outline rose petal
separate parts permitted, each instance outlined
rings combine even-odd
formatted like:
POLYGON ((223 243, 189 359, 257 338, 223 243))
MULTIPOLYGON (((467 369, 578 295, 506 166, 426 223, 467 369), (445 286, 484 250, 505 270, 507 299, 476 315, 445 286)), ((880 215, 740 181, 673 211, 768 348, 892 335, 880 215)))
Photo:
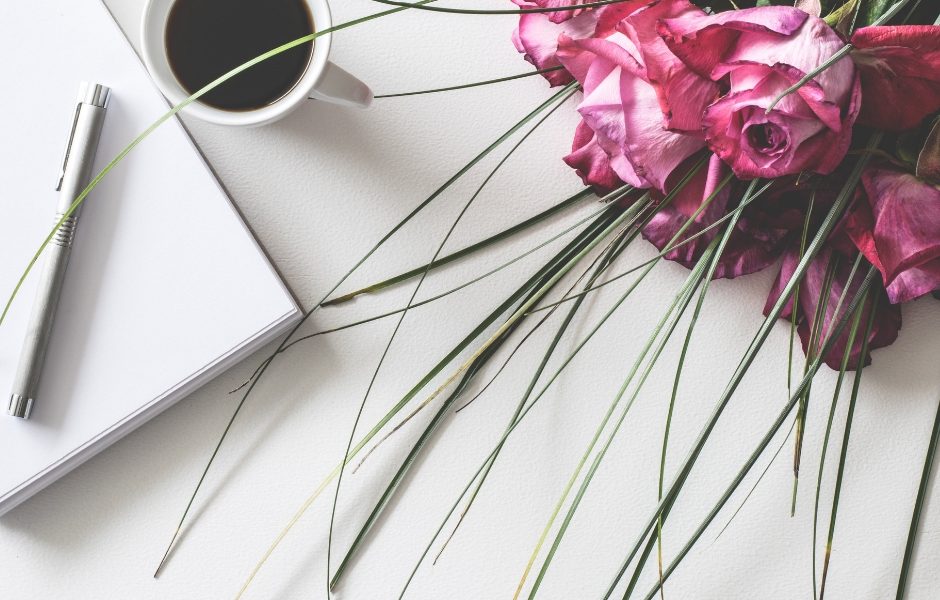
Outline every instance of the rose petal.
POLYGON ((618 29, 630 38, 634 46, 640 50, 642 61, 647 71, 646 78, 657 90, 665 120, 666 127, 672 130, 700 135, 702 115, 706 106, 718 96, 718 86, 711 81, 691 71, 671 51, 656 31, 657 23, 664 18, 677 18, 705 14, 702 10, 686 0, 661 0, 635 12, 620 23, 618 29))
MULTIPOLYGON (((513 42, 517 49, 524 54, 524 58, 538 69, 545 69, 562 65, 556 55, 560 35, 576 38, 587 37, 593 34, 597 19, 597 12, 586 12, 582 14, 559 23, 552 22, 550 18, 543 13, 529 13, 520 15, 519 25, 513 37, 513 42)), ((572 82, 572 76, 563 70, 542 74, 554 87, 572 82)))
POLYGON ((807 13, 794 8, 779 6, 769 6, 749 9, 726 11, 711 15, 687 16, 675 19, 665 19, 658 25, 658 32, 663 37, 671 51, 692 69, 704 77, 711 77, 712 71, 718 64, 724 61, 729 50, 733 49, 738 38, 746 32, 766 36, 768 44, 781 43, 783 38, 792 35, 801 28, 809 17, 807 13))
MULTIPOLYGON (((664 257, 692 269, 715 237, 722 233, 721 227, 716 227, 703 234, 704 230, 719 220, 739 203, 744 186, 733 180, 721 185, 730 172, 728 166, 713 154, 707 169, 702 168, 677 192, 676 196, 667 206, 660 208, 643 231, 643 236, 661 250, 678 243, 683 243, 664 257), (707 207, 691 224, 687 225, 689 218, 714 194, 707 207), (676 242, 670 243, 683 227, 687 227, 676 242)), ((756 272, 773 264, 778 258, 788 232, 776 226, 773 219, 767 219, 760 215, 761 204, 754 204, 747 208, 731 235, 716 267, 714 278, 732 278, 756 272)), ((674 189, 699 159, 697 155, 679 167, 667 183, 668 189, 674 189)))
POLYGON ((610 166, 610 158, 598 143, 595 132, 582 120, 576 130, 571 153, 564 158, 565 162, 575 170, 585 184, 593 186, 600 194, 607 193, 623 185, 623 183, 610 166))
MULTIPOLYGON (((512 2, 521 8, 553 8, 568 7, 583 4, 586 0, 512 0, 512 2)), ((560 23, 568 20, 577 15, 582 13, 585 9, 578 9, 544 13, 540 13, 547 15, 549 19, 554 23, 560 23)))
POLYGON ((936 259, 909 269, 899 274, 886 289, 891 303, 902 303, 931 293, 940 288, 940 259, 936 259))
MULTIPOLYGON (((799 286, 797 309, 797 326, 805 354, 812 334, 812 325, 820 302, 829 261, 836 257, 838 262, 825 304, 822 332, 826 337, 842 318, 865 278, 860 269, 849 284, 849 279, 853 260, 834 251, 831 246, 824 246, 817 256, 811 261, 799 286), (835 311, 844 292, 844 299, 838 315, 835 311)), ((889 303, 882 287, 875 285, 872 289, 874 294, 879 296, 878 309, 869 341, 869 351, 889 345, 895 341, 901 326, 901 316, 899 307, 889 303)), ((799 248, 793 245, 785 256, 780 271, 765 305, 764 314, 768 315, 794 273, 799 262, 799 248)), ((853 370, 871 363, 871 355, 862 357, 861 352, 865 329, 871 314, 871 300, 863 310, 857 334, 849 355, 848 369, 853 370)), ((824 358, 826 365, 839 370, 846 351, 851 325, 851 320, 824 358)), ((779 317, 789 320, 792 316, 793 305, 791 299, 779 317)))
POLYGON ((940 26, 900 26, 868 27, 860 29, 853 34, 851 42, 858 49, 851 54, 861 74, 864 98, 859 120, 860 124, 887 131, 902 131, 916 127, 926 116, 940 109, 940 26))
POLYGON ((881 272, 892 303, 906 302, 940 288, 940 274, 934 262, 940 259, 940 190, 886 163, 878 163, 867 168, 862 178, 865 192, 847 221, 847 232, 857 247, 881 272))
POLYGON ((794 7, 806 12, 812 16, 820 17, 822 12, 822 6, 820 0, 797 0, 794 7))

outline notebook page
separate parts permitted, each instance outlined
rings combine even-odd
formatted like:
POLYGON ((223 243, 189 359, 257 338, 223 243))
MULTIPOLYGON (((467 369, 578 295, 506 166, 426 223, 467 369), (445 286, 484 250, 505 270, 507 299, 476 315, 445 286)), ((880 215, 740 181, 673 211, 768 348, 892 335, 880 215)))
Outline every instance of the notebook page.
MULTIPOLYGON (((212 366, 237 357, 241 348, 296 318, 299 309, 175 119, 162 125, 105 178, 90 196, 82 216, 41 385, 31 420, 25 421, 0 414, 0 506, 11 493, 35 483, 63 461, 98 445, 118 423, 125 424, 181 391, 193 387, 212 366)), ((0 80, 6 82, 0 101, 0 292, 6 298, 31 256, 53 224, 57 195, 54 189, 80 80, 93 80, 112 87, 112 97, 96 159, 96 172, 166 110, 166 104, 100 0, 50 0, 0 3, 0 55, 0 80)), ((0 398, 5 411, 37 279, 29 277, 0 332, 0 398)))

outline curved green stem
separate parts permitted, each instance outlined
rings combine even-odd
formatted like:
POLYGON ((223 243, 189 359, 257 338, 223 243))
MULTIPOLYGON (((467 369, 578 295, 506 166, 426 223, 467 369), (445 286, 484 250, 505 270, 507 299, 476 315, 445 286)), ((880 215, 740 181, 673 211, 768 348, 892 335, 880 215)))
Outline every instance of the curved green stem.
POLYGON ((540 75, 564 69, 562 66, 556 66, 543 69, 497 78, 482 81, 439 88, 411 92, 377 95, 373 98, 380 99, 404 97, 459 90, 499 83, 530 77, 536 75, 540 75))

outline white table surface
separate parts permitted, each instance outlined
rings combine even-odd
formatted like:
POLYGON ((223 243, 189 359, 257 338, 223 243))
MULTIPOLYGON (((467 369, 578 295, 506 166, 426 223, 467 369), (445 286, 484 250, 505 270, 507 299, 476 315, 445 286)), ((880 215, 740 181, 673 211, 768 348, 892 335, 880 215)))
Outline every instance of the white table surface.
MULTIPOLYGON (((232 599, 267 545, 341 456, 365 386, 394 323, 385 320, 305 344, 276 363, 250 400, 211 472, 177 550, 161 578, 150 578, 186 500, 238 399, 225 393, 244 379, 266 354, 254 356, 0 520, 0 599, 232 599)), ((311 102, 280 123, 260 129, 234 130, 186 120, 199 144, 303 304, 310 306, 389 227, 516 120, 549 95, 544 81, 529 79, 443 95, 380 100, 367 113, 311 102)), ((672 264, 662 265, 560 380, 513 438, 461 530, 437 565, 422 567, 407 597, 424 600, 509 598, 555 501, 643 341, 686 272, 672 264)), ((876 365, 867 372, 850 446, 827 599, 893 599, 914 496, 940 386, 936 357, 940 303, 924 301, 907 308, 900 342, 876 354, 876 365)), ((796 518, 790 518, 790 442, 730 529, 718 540, 713 526, 667 586, 667 597, 699 600, 738 598, 788 599, 810 596, 812 509, 820 442, 831 395, 832 372, 824 373, 813 400, 796 518)), ((394 598, 439 520, 498 438, 538 359, 544 333, 473 407, 449 419, 334 596, 358 600, 394 598)), ((549 599, 598 598, 656 500, 655 485, 664 413, 678 349, 668 348, 591 488, 538 597, 549 599)), ((515 17, 482 17, 408 12, 335 34, 335 60, 385 93, 442 86, 521 72, 527 68, 508 41, 515 17)), ((776 330, 710 442, 665 533, 666 555, 671 556, 710 507, 785 400, 785 327, 776 330)), ((674 427, 670 467, 680 462, 759 320, 772 272, 714 285, 691 352, 674 427)), ((362 424, 370 426, 546 254, 542 253, 491 279, 409 315, 365 411, 362 424)), ((574 110, 564 110, 548 122, 493 181, 458 228, 449 246, 454 249, 532 214, 578 189, 578 179, 560 161, 576 121, 574 110)), ((324 598, 329 493, 311 508, 267 564, 245 597, 255 599, 324 598)), ((478 169, 407 228, 351 279, 348 290, 428 259, 485 170, 478 169)), ((343 483, 335 533, 334 566, 430 412, 403 429, 343 483)), ((422 297, 449 288, 547 237, 575 218, 576 212, 427 280, 422 297)), ((909 599, 935 598, 940 579, 940 500, 933 498, 924 520, 909 599)), ((411 287, 321 313, 310 327, 317 330, 404 304, 411 287)), ((600 293, 561 346, 567 354, 615 297, 600 293)), ((107 0, 135 44, 142 0, 107 0)), ((378 10, 369 0, 345 0, 334 5, 336 23, 378 10)), ((623 269, 652 254, 642 241, 619 262, 623 269)), ((821 522, 826 523, 836 461, 828 465, 821 522)), ((835 427, 836 445, 841 440, 844 400, 835 427)))

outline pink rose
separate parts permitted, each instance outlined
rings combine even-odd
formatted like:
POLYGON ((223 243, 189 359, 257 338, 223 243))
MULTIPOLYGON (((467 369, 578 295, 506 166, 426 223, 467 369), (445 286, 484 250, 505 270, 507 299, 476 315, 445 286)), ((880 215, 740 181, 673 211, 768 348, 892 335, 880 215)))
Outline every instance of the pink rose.
POLYGON ((717 85, 691 71, 671 53, 655 30, 656 24, 662 18, 705 14, 686 0, 662 0, 657 2, 644 2, 637 10, 633 3, 627 3, 634 9, 618 21, 611 18, 625 13, 604 12, 599 18, 595 37, 575 37, 563 33, 559 38, 556 58, 584 88, 584 97, 578 109, 586 125, 594 132, 596 145, 608 156, 609 167, 623 181, 639 188, 654 188, 665 192, 667 178, 689 157, 706 146, 701 134, 701 116, 705 108, 717 95, 717 85))
POLYGON ((863 190, 856 206, 847 219, 846 229, 853 242, 872 264, 881 271, 890 301, 894 303, 907 302, 940 288, 940 190, 914 176, 886 163, 879 163, 867 168, 863 176, 863 190))
POLYGON ((771 112, 767 110, 778 95, 822 64, 845 45, 840 36, 822 20, 798 9, 778 5, 759 8, 727 11, 713 15, 698 14, 666 19, 659 24, 659 31, 671 51, 696 73, 722 84, 725 95, 705 110, 703 125, 708 144, 742 179, 771 178, 807 171, 829 174, 840 164, 848 149, 860 104, 861 90, 854 63, 849 59, 840 60, 794 93, 786 97, 771 112))

